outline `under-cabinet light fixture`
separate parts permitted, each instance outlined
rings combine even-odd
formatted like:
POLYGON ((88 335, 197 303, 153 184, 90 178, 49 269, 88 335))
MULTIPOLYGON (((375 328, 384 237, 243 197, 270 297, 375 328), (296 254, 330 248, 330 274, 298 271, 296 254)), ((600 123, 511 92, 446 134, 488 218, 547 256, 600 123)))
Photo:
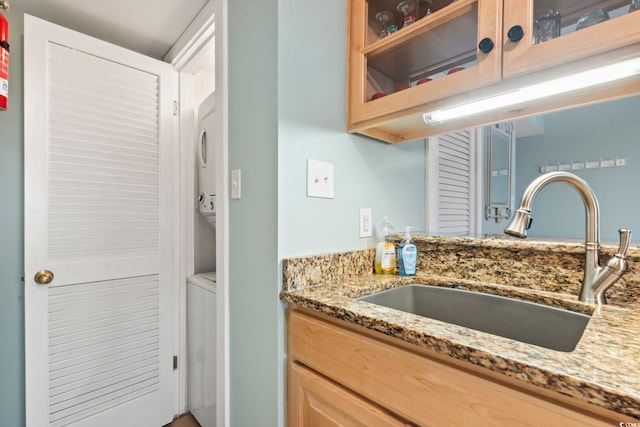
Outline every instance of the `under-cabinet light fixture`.
POLYGON ((488 98, 481 99, 453 107, 436 110, 423 115, 424 120, 428 125, 433 125, 475 114, 531 101, 550 96, 562 94, 606 83, 631 77, 640 74, 640 58, 621 62, 573 74, 563 77, 528 86, 488 98))

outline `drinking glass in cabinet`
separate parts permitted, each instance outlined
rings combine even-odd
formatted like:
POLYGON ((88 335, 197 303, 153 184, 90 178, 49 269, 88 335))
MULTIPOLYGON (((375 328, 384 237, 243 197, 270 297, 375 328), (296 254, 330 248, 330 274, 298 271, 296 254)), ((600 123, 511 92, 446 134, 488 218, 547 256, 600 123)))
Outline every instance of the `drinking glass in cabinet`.
POLYGON ((544 42, 560 36, 560 28, 561 16, 559 12, 554 10, 548 10, 547 12, 539 16, 534 19, 534 44, 536 44, 544 42))
POLYGON ((379 40, 397 31, 397 27, 394 22, 395 18, 392 12, 388 11, 382 11, 377 13, 375 19, 382 27, 382 30, 377 40, 379 40))
POLYGON ((607 11, 603 9, 597 9, 586 13, 579 19, 576 26, 576 30, 580 30, 605 21, 609 19, 609 15, 607 11))
POLYGON ((416 19, 415 14, 416 5, 415 0, 404 0, 397 5, 397 10, 403 14, 403 28, 411 24, 415 23, 416 19))

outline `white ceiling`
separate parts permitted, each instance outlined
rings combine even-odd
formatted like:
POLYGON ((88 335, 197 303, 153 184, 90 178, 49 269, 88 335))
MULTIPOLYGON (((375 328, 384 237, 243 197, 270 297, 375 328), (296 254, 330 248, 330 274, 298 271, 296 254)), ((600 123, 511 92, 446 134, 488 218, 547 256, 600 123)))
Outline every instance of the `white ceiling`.
POLYGON ((162 58, 203 7, 210 0, 42 0, 9 0, 10 6, 9 15, 12 11, 27 13, 63 26, 156 58, 162 58))

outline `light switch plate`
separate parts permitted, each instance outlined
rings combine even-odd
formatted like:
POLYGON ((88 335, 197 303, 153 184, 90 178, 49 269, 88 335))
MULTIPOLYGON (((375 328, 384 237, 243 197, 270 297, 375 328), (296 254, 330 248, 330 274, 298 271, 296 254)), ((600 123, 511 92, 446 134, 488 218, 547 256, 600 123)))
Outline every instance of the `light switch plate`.
POLYGON ((330 198, 334 198, 334 164, 327 162, 323 162, 311 159, 307 159, 307 197, 330 198))
POLYGON ((241 169, 236 169, 231 171, 231 199, 241 199, 241 169))
POLYGON ((365 238, 372 237, 372 212, 371 208, 359 208, 359 238, 365 238))

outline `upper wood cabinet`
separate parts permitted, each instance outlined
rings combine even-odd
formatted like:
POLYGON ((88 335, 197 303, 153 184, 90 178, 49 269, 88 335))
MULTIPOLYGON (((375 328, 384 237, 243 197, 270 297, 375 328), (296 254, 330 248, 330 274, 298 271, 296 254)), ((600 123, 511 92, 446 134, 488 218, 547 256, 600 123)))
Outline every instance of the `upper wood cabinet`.
POLYGON ((427 126, 422 117, 425 112, 505 92, 527 84, 640 55, 640 13, 628 13, 630 0, 418 0, 348 0, 347 28, 348 66, 347 99, 348 131, 364 134, 388 142, 402 142, 467 127, 480 125, 617 97, 640 91, 638 80, 614 83, 606 87, 542 101, 507 111, 497 111, 436 126, 427 126), (556 11, 562 32, 553 39, 541 41, 535 37, 543 16, 550 10, 556 11), (610 14, 610 20, 577 30, 575 25, 584 14, 601 8, 610 14))

